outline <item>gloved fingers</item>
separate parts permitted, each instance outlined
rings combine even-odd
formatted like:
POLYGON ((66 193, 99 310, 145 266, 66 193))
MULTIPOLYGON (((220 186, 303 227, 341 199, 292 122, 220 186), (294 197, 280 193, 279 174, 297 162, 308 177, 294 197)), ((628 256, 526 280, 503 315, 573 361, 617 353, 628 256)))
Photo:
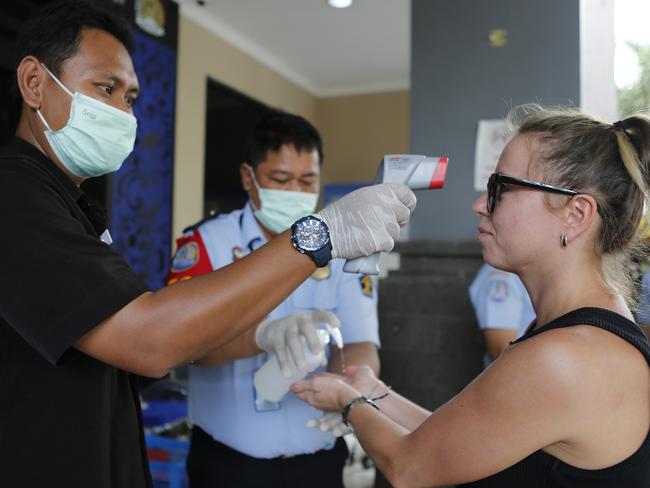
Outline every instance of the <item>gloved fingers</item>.
POLYGON ((351 427, 346 425, 342 422, 341 423, 335 426, 332 430, 332 434, 336 437, 341 437, 351 432, 353 432, 352 431, 351 427))
POLYGON ((403 184, 397 183, 385 183, 386 187, 391 189, 396 198, 408 208, 411 213, 415 208, 417 203, 417 199, 413 191, 407 186, 403 184))
MULTIPOLYGON (((384 239, 382 240, 380 245, 379 246, 379 251, 387 252, 391 251, 394 247, 395 241, 395 239, 389 235, 384 239)), ((396 224, 394 225, 398 228, 396 224)))
POLYGON ((399 228, 407 222, 416 202, 414 194, 407 186, 400 184, 382 184, 356 190, 321 210, 320 215, 330 228, 333 256, 350 259, 393 249, 394 241, 399 235, 399 228))
POLYGON ((403 203, 398 199, 390 188, 388 192, 380 195, 381 206, 376 206, 373 210, 374 215, 378 225, 381 226, 382 222, 385 225, 397 223, 400 228, 407 223, 411 214, 411 210, 403 203))
POLYGON ((320 429, 322 431, 330 431, 339 424, 342 423, 342 415, 338 412, 327 412, 319 419, 320 429))
POLYGON ((324 432, 330 431, 337 423, 342 422, 342 418, 340 413, 336 412, 326 412, 319 418, 312 418, 307 421, 306 426, 319 429, 324 432))
POLYGON ((299 371, 304 372, 308 372, 307 363, 304 350, 306 344, 306 340, 301 340, 300 337, 299 328, 297 324, 293 324, 287 331, 286 336, 286 345, 299 371))
POLYGON ((296 320, 300 336, 304 337, 309 348, 313 354, 320 354, 323 350, 323 345, 318 330, 316 327, 317 323, 312 321, 311 319, 304 318, 296 320))
POLYGON ((321 323, 326 324, 332 328, 340 328, 341 323, 334 313, 324 310, 317 310, 304 314, 297 319, 300 331, 307 341, 308 344, 311 351, 315 354, 321 353, 324 348, 316 327, 321 323))
MULTIPOLYGON (((391 241, 393 241, 399 237, 401 227, 400 226, 397 222, 390 222, 386 224, 386 231, 391 241)), ((391 242, 391 249, 394 242, 391 242)))
POLYGON ((312 319, 315 324, 324 323, 329 325, 335 328, 340 328, 341 324, 339 319, 333 312, 325 310, 317 310, 310 313, 312 319))
POLYGON ((287 351, 285 348, 279 348, 274 351, 276 355, 279 366, 282 371, 283 375, 287 378, 291 377, 293 371, 289 359, 287 351))
POLYGON ((343 423, 342 415, 338 412, 329 412, 324 414, 319 421, 320 425, 320 430, 324 432, 330 432, 336 437, 340 437, 351 431, 350 427, 343 423))
POLYGON ((274 321, 268 319, 264 319, 257 327, 255 333, 255 337, 256 345, 261 349, 266 350, 265 340, 265 334, 266 336, 268 326, 274 321))
POLYGON ((404 206, 399 206, 395 208, 394 214, 396 219, 399 226, 402 227, 407 223, 410 218, 411 212, 408 207, 404 206))

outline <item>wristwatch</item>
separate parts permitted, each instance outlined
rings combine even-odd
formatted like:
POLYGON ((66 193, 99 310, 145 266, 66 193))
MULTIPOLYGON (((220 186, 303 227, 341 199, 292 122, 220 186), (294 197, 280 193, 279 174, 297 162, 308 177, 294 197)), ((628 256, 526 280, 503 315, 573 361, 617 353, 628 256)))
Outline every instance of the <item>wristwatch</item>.
POLYGON ((324 221, 314 216, 306 216, 296 221, 291 227, 292 234, 291 239, 292 245, 301 253, 308 255, 315 263, 318 268, 325 266, 332 258, 332 248, 330 240, 329 230, 324 221))

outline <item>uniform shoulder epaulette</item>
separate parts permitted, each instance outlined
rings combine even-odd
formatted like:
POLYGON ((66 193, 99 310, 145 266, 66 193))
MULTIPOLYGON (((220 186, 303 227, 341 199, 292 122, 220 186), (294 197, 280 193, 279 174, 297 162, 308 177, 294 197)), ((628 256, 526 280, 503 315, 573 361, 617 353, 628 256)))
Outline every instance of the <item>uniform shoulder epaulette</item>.
POLYGON ((202 225, 207 222, 215 219, 219 217, 223 213, 216 212, 213 214, 209 215, 198 222, 189 226, 184 229, 183 229, 182 233, 184 234, 195 230, 202 225))

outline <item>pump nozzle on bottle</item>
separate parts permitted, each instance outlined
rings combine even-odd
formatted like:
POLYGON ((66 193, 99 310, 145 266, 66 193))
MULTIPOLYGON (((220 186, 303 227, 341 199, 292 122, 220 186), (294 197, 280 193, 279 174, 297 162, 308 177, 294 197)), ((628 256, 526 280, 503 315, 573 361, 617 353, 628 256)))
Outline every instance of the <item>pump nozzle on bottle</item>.
POLYGON ((337 347, 341 349, 343 348, 343 340, 341 332, 339 328, 337 327, 333 327, 329 324, 324 324, 326 325, 326 329, 327 331, 334 341, 337 347))

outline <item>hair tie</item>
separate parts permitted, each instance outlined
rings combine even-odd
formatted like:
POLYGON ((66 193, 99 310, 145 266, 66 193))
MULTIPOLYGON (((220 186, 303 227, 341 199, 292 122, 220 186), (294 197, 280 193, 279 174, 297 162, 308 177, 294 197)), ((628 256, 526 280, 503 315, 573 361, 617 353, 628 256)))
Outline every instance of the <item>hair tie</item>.
POLYGON ((613 127, 615 131, 617 130, 623 132, 629 139, 629 133, 628 133, 624 122, 622 121, 617 121, 612 124, 613 127))

